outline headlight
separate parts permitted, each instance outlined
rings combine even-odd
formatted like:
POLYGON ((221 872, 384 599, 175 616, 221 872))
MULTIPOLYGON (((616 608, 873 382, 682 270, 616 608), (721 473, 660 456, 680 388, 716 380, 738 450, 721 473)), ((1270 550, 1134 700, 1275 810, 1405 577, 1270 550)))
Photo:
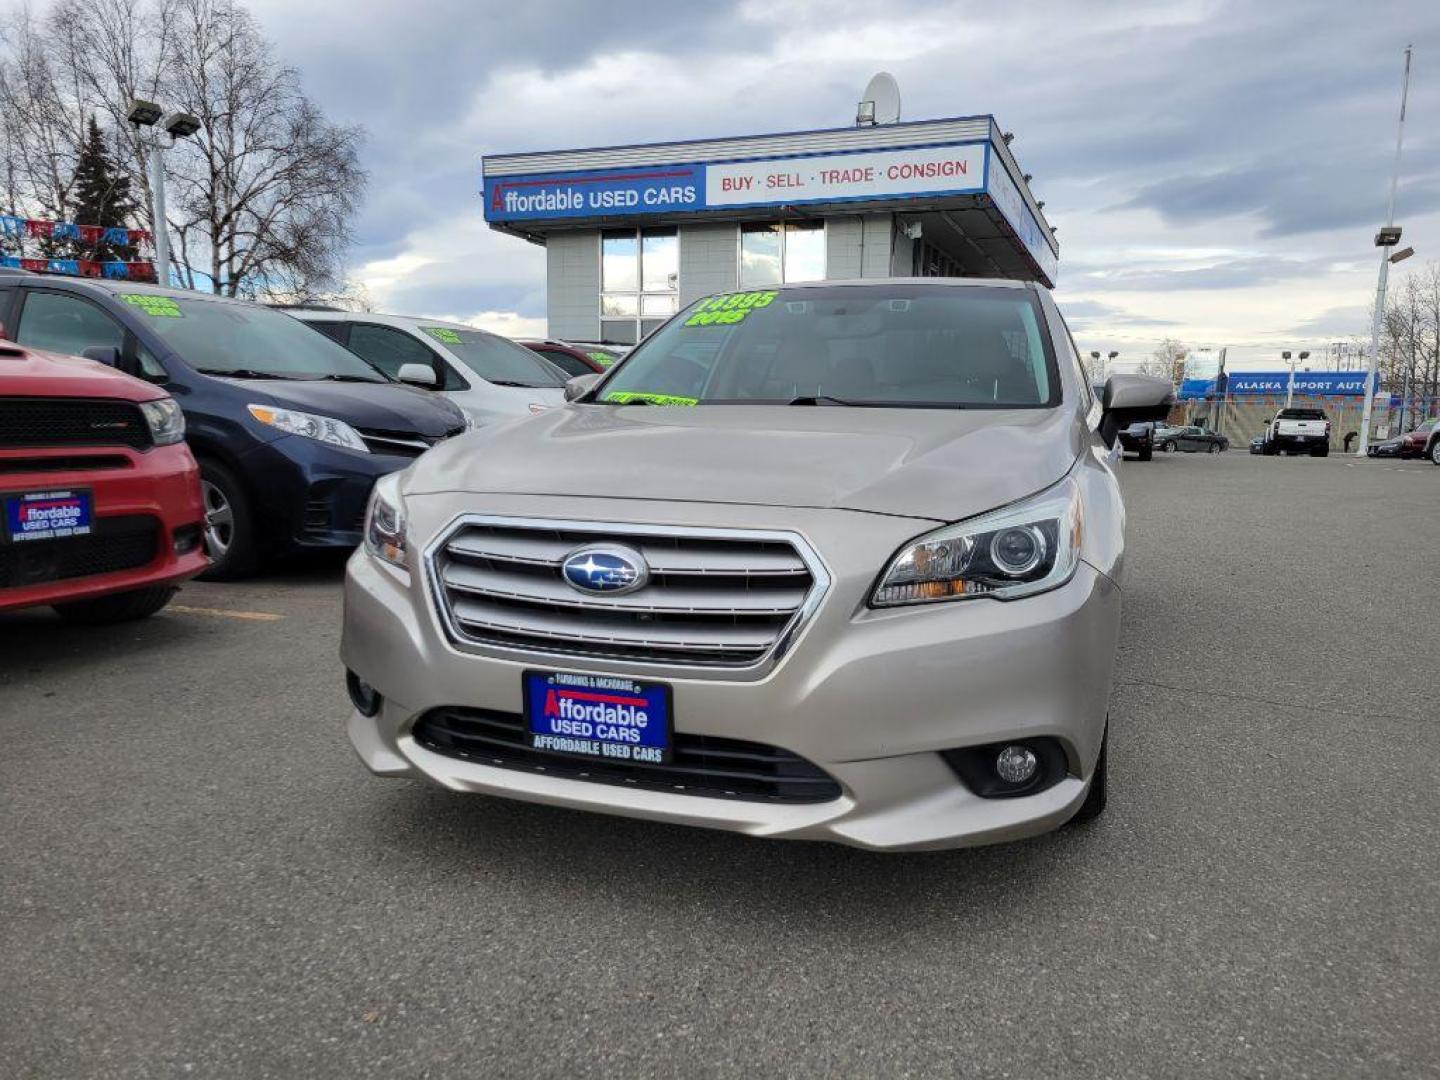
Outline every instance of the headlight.
POLYGON ((1068 477, 1059 484, 1024 502, 932 532, 907 546, 892 560, 871 597, 871 606, 884 607, 983 597, 1006 600, 1040 593, 1060 586, 1071 578, 1078 560, 1082 531, 1082 515, 1078 485, 1068 477))
POLYGON ((140 403, 140 408, 147 422, 155 445, 168 445, 182 442, 184 438, 185 423, 182 411, 176 402, 169 398, 140 403))
POLYGON ((399 490, 399 474, 390 474, 377 481, 372 491, 366 513, 364 528, 364 548, 370 555, 403 569, 407 568, 406 555, 405 522, 402 499, 399 490))
POLYGON ((248 404, 247 409, 256 420, 283 431, 354 450, 369 453, 368 448, 358 433, 347 423, 333 418, 292 410, 257 404, 248 404))

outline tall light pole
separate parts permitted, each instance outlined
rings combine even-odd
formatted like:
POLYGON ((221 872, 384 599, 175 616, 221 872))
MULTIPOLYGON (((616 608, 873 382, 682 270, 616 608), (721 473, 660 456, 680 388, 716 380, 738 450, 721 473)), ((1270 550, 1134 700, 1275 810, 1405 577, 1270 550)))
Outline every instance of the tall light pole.
POLYGON ((198 119, 186 113, 172 113, 167 117, 161 107, 155 103, 136 99, 132 103, 126 119, 136 128, 137 138, 146 155, 152 198, 157 282, 163 286, 170 285, 170 262, 165 200, 165 182, 162 155, 163 150, 174 145, 177 140, 193 135, 202 128, 198 119), (164 143, 152 131, 157 124, 171 137, 169 143, 164 143))
POLYGON ((1282 352, 1282 358, 1289 363, 1289 378, 1287 386, 1286 409, 1292 406, 1296 364, 1304 361, 1310 357, 1309 351, 1301 351, 1296 359, 1292 360, 1292 354, 1289 350, 1282 352))
POLYGON ((1364 399, 1357 455, 1363 457, 1367 455, 1373 409, 1374 389, 1378 367, 1378 356, 1380 337, 1385 310, 1388 270, 1392 257, 1390 249, 1397 245, 1401 234, 1400 228, 1394 226, 1394 211, 1403 143, 1403 135, 1413 46, 1407 45, 1405 54, 1400 113, 1397 128, 1397 138, 1385 226, 1377 234, 1375 244, 1382 249, 1366 378, 1363 389, 1364 399))

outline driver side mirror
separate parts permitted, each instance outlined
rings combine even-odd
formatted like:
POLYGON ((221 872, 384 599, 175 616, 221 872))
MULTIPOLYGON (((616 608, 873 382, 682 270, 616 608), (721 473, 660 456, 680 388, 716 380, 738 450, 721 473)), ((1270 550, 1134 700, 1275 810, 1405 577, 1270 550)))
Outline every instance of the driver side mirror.
POLYGON ((566 382, 564 390, 564 398, 566 402, 576 401, 590 392, 602 378, 601 373, 590 373, 573 377, 566 382))
POLYGON ((1161 421, 1167 416, 1175 401, 1174 388, 1168 380, 1138 374, 1119 374, 1110 377, 1105 383, 1102 401, 1101 436, 1107 447, 1113 446, 1118 432, 1132 423, 1147 421, 1161 421))
POLYGON ((427 365, 419 363, 405 363, 400 366, 397 377, 399 381, 405 384, 429 390, 438 389, 439 381, 433 368, 427 365))

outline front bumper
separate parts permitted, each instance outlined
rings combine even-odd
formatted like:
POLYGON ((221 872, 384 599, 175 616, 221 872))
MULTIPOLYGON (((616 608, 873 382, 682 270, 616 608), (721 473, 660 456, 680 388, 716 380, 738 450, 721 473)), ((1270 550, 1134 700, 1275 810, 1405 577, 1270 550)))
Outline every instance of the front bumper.
POLYGON ((261 525, 260 535, 269 550, 279 555, 294 549, 354 547, 360 543, 365 508, 374 482, 383 476, 404 469, 413 462, 414 457, 377 453, 360 453, 299 436, 288 435, 250 450, 240 461, 261 525))
MULTIPOLYGON (((209 564, 198 539, 204 517, 197 466, 188 448, 181 444, 138 451, 123 447, 105 448, 105 455, 127 458, 128 466, 102 470, 33 470, 0 476, 0 493, 88 488, 93 497, 93 512, 97 530, 105 521, 150 519, 155 533, 154 555, 146 563, 124 569, 0 587, 0 611, 50 605, 169 584, 177 584, 201 572, 209 564), (195 542, 185 553, 176 553, 176 530, 187 530, 195 542)), ((0 452, 0 456, 35 460, 53 456, 59 463, 67 456, 67 448, 0 452)), ((32 561, 17 571, 23 579, 29 570, 41 575, 45 567, 32 561)), ((23 554, 17 544, 11 554, 14 558, 23 554)))
MULTIPOLYGON (((1085 798, 1103 737, 1120 611, 1120 592, 1112 580, 1083 561, 1067 586, 1009 604, 988 599, 874 612, 863 603, 885 554, 927 529, 917 520, 837 511, 767 510, 765 527, 800 531, 826 561, 832 587, 789 654, 765 677, 749 681, 719 678, 685 669, 537 658, 528 663, 460 651, 446 639, 419 571, 397 572, 358 551, 347 574, 343 661, 384 696, 377 716, 350 715, 349 734, 362 759, 377 775, 424 777, 450 788, 628 816, 734 830, 757 836, 823 840, 882 850, 941 848, 1016 839, 1055 828, 1073 815, 1085 798), (627 674, 672 684, 675 731, 752 741, 790 750, 825 770, 843 789, 839 799, 803 805, 742 801, 616 786, 482 765, 437 753, 419 744, 410 732, 418 719, 430 709, 460 706, 518 713, 522 708, 521 672, 527 668, 627 674), (1051 736, 1065 749, 1069 775, 1039 794, 1009 799, 981 799, 960 782, 938 751, 1007 740, 1051 736)), ((689 504, 685 520, 692 526, 733 519, 733 508, 689 504)), ((667 508, 645 505, 607 520, 656 520, 667 508)), ((413 527, 427 516, 421 500, 408 500, 413 527)), ((513 512, 510 506, 486 505, 494 513, 513 512)))

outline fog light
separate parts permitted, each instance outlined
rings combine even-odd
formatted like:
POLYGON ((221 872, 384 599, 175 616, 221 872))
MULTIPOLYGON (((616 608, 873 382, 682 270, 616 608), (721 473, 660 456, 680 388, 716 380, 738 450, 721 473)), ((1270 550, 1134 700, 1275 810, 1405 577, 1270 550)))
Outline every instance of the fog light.
POLYGON ((1009 784, 1020 784, 1030 781, 1035 775, 1039 764, 1034 753, 1026 747, 1018 745, 1010 745, 1003 748, 996 758, 995 767, 997 775, 1009 784))
POLYGON ((382 697, 373 687, 351 671, 346 672, 346 683, 350 698, 356 709, 363 715, 367 717, 373 717, 379 712, 382 702, 382 697))
POLYGON ((183 555, 195 550, 200 546, 202 535, 202 528, 197 524, 178 527, 173 532, 173 548, 176 555, 183 555))

